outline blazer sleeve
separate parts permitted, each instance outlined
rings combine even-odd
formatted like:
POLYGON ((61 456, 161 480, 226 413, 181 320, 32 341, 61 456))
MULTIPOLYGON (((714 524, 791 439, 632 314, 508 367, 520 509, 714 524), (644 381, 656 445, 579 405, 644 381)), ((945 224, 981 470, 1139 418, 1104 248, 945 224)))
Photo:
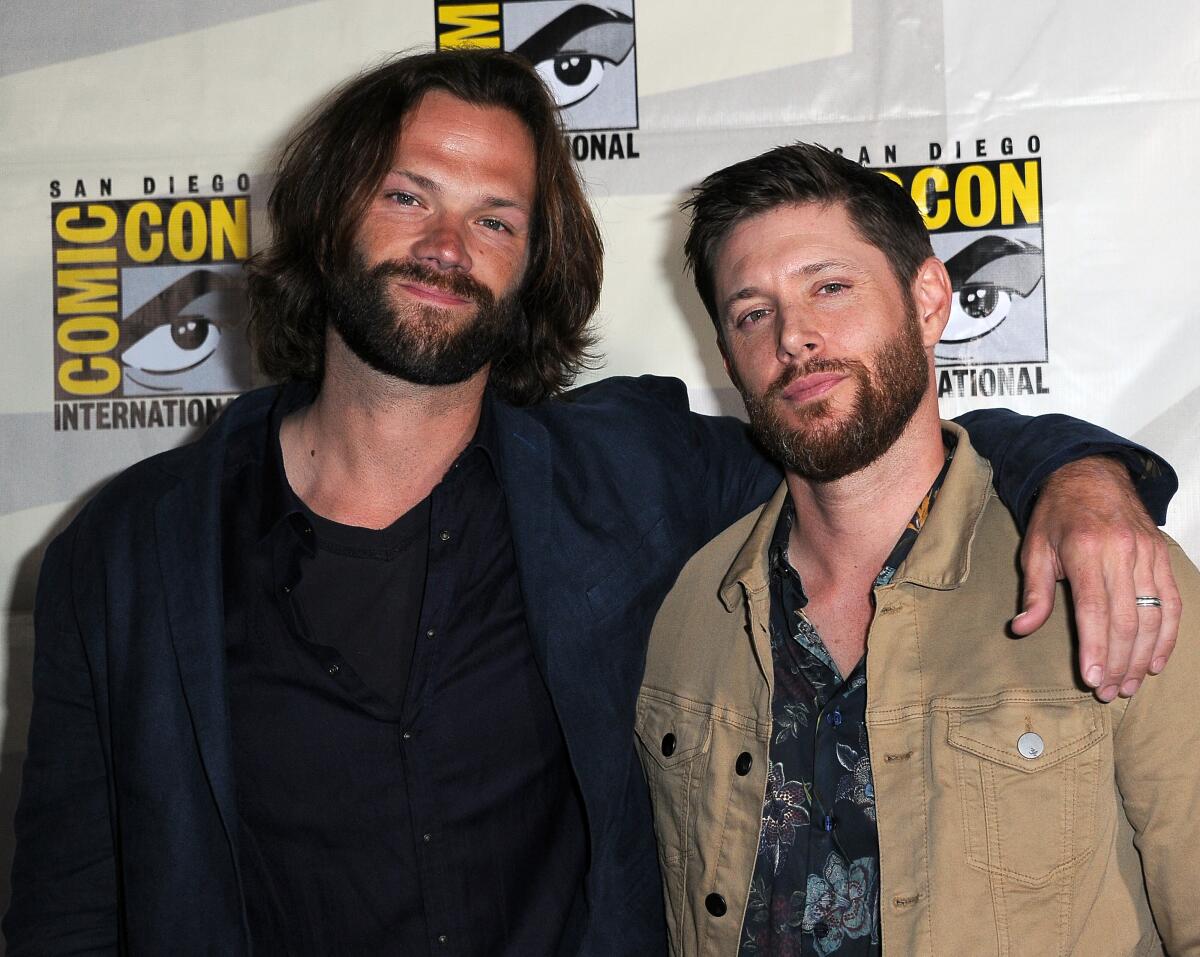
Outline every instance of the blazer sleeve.
POLYGON ((1034 417, 1024 416, 1007 409, 986 409, 969 412, 953 420, 968 430, 972 446, 992 464, 995 490, 1024 533, 1038 491, 1047 478, 1061 466, 1084 457, 1105 454, 1115 456, 1127 465, 1144 504, 1158 525, 1165 524, 1168 503, 1178 488, 1176 473, 1166 461, 1148 449, 1100 427, 1067 415, 1049 414, 1034 417))
POLYGON ((11 904, 3 923, 9 957, 118 953, 118 899, 107 769, 98 716, 94 663, 88 659, 72 596, 72 563, 79 521, 48 547, 39 580, 35 610, 34 696, 21 794, 16 815, 11 904))

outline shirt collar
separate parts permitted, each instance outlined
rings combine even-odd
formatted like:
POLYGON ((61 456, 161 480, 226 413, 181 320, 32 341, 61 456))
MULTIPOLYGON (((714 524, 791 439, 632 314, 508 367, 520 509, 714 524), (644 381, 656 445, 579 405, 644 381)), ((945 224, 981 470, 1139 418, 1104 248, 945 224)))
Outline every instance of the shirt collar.
MULTIPOLYGON (((937 589, 954 589, 966 580, 970 567, 970 554, 976 527, 991 494, 991 467, 972 448, 966 431, 953 422, 943 421, 941 425, 947 444, 953 451, 936 482, 942 482, 938 495, 939 507, 929 512, 917 538, 891 579, 891 583, 910 582, 937 589)), ((748 537, 721 583, 719 594, 727 610, 733 610, 745 595, 752 595, 769 587, 772 573, 781 565, 794 575, 786 560, 787 537, 790 532, 793 514, 785 481, 763 508, 748 537)))
MULTIPOLYGON (((283 421, 290 414, 311 404, 316 398, 318 387, 314 382, 287 383, 282 387, 270 411, 263 461, 263 486, 257 531, 259 541, 265 538, 283 521, 306 524, 305 508, 287 480, 279 437, 283 421)), ((479 422, 474 436, 454 462, 451 469, 464 465, 480 456, 495 472, 497 460, 497 431, 492 390, 488 388, 484 394, 479 422)))

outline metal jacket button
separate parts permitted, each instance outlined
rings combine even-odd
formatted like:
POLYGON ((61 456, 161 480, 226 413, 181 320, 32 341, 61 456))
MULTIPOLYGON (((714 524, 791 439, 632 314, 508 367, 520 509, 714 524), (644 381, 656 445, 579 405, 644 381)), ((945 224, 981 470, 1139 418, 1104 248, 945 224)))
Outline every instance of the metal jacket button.
POLYGON ((744 776, 748 774, 752 767, 753 760, 752 755, 748 752, 742 752, 737 758, 735 766, 736 773, 740 776, 744 776))
POLYGON ((722 917, 727 911, 727 905, 725 899, 720 894, 714 893, 710 893, 705 899, 705 904, 706 908, 711 915, 715 917, 722 917))
POLYGON ((1030 759, 1035 759, 1039 757, 1044 753, 1045 747, 1044 742, 1040 735, 1035 732, 1030 731, 1023 734, 1018 738, 1017 747, 1020 754, 1024 757, 1030 759))
POLYGON ((661 751, 664 756, 669 757, 675 752, 676 744, 676 738, 674 734, 669 732, 663 737, 661 745, 661 751))

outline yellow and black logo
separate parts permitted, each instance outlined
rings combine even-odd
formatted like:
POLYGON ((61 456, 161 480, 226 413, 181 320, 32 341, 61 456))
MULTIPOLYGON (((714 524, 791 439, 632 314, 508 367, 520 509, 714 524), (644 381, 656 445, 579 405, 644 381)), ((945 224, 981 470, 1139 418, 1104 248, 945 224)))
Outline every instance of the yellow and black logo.
POLYGON ((566 130, 596 131, 637 129, 638 121, 634 12, 632 0, 607 0, 602 6, 576 0, 502 0, 492 3, 467 3, 435 0, 437 48, 472 47, 509 50, 529 60, 536 68, 561 109, 566 130))
MULTIPOLYGON (((1044 363, 1049 359, 1044 283, 1041 172, 1040 157, 878 170, 910 192, 928 226, 935 253, 945 262, 956 293, 949 323, 934 352, 940 366, 1044 363)), ((1030 392, 1045 391, 1032 386, 1030 392)), ((1020 394, 1015 388, 1006 394, 1020 394)))
MULTIPOLYGON (((249 196, 225 196, 52 202, 55 399, 61 404, 160 396, 206 396, 238 393, 251 385, 250 355, 240 328, 244 325, 246 306, 240 265, 250 254, 249 196)), ((57 408, 56 420, 60 428, 72 427, 71 408, 57 408)))

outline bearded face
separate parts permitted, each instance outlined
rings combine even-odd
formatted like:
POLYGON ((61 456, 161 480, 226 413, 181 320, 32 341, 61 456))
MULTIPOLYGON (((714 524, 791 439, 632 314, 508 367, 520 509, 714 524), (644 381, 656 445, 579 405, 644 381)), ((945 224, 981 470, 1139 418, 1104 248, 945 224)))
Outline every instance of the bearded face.
POLYGON ((361 254, 356 254, 350 266, 333 277, 328 289, 331 323, 349 348, 362 361, 379 372, 420 385, 448 385, 462 382, 506 353, 517 326, 520 309, 516 289, 497 299, 487 287, 466 273, 434 269, 415 260, 386 260, 369 267, 361 254), (447 309, 408 297, 396 290, 397 283, 406 281, 421 284, 474 303, 474 313, 464 318, 447 309))
POLYGON ((861 470, 876 460, 896 442, 923 399, 929 383, 929 368, 914 308, 911 303, 899 337, 881 346, 867 361, 817 358, 789 368, 760 395, 752 395, 735 377, 735 383, 744 398, 753 432, 769 454, 789 471, 814 481, 829 482, 861 470), (791 383, 805 375, 826 372, 848 374, 857 385, 851 409, 841 415, 828 398, 790 409, 780 396, 791 383))

